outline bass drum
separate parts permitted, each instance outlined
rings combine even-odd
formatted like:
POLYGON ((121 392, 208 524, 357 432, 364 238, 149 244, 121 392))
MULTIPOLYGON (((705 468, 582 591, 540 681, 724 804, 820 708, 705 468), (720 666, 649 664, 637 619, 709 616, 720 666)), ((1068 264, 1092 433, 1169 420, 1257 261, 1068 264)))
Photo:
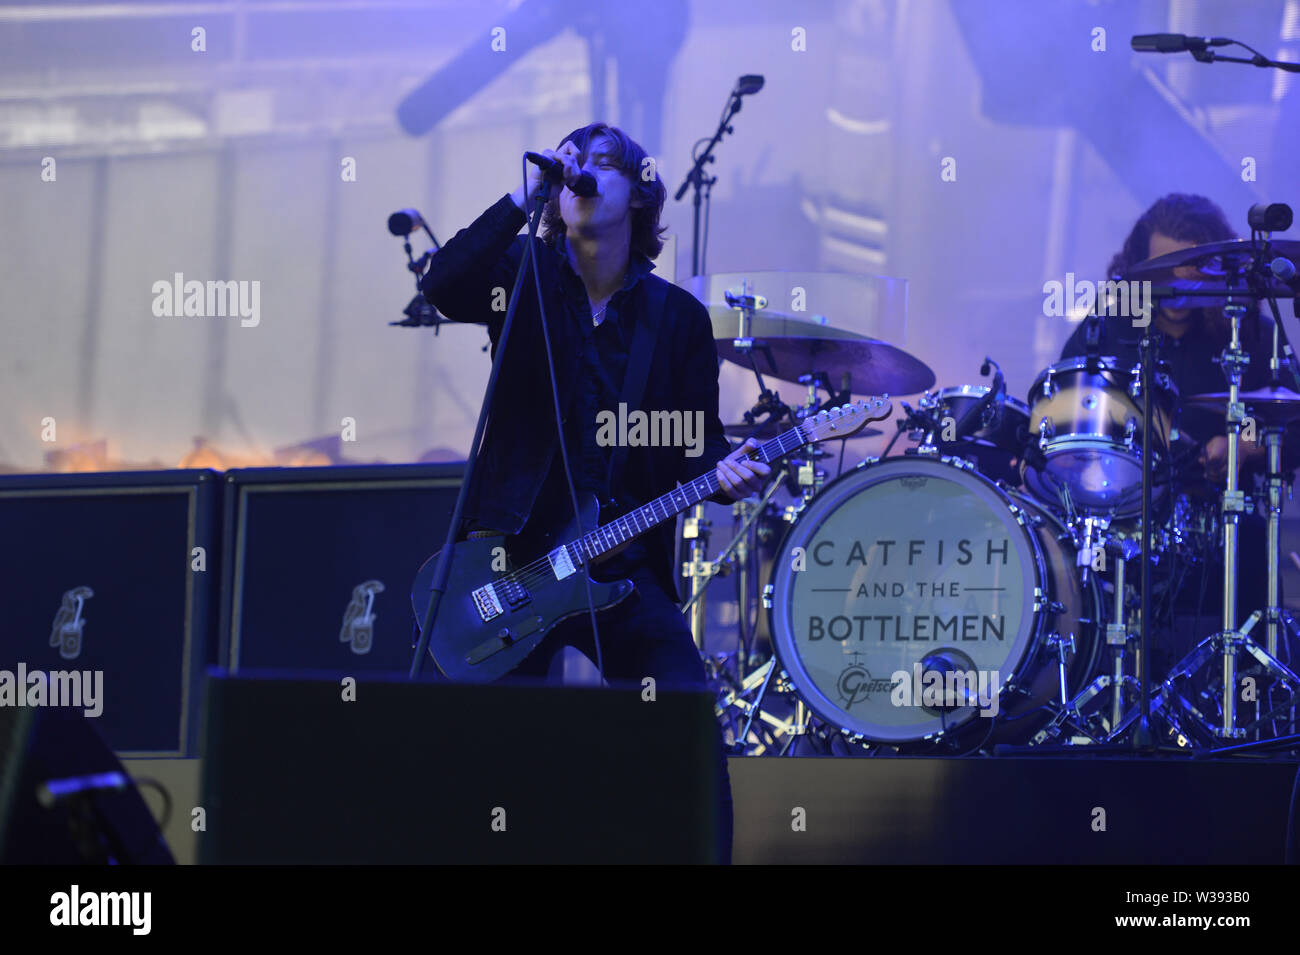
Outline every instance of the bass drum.
POLYGON ((1058 519, 1028 498, 1002 489, 960 459, 909 456, 868 462, 828 484, 787 532, 775 560, 769 620, 776 655, 794 687, 814 713, 835 728, 905 751, 924 752, 938 740, 961 746, 1024 742, 1050 718, 1043 705, 1061 698, 1060 666, 1054 635, 1059 634, 1066 647, 1066 691, 1072 698, 1096 673, 1102 649, 1101 597, 1094 574, 1088 587, 1080 582, 1071 538, 1058 519), (962 695, 963 679, 943 676, 947 672, 969 676, 970 695, 962 695), (938 684, 958 693, 939 697, 930 692, 938 684))

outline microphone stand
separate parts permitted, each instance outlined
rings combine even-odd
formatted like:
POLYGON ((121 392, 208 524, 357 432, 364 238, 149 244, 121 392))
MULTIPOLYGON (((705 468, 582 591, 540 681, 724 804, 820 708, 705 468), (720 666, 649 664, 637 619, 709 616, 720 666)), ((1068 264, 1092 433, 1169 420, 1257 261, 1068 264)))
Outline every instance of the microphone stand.
POLYGON ((1240 46, 1254 54, 1251 58, 1225 56, 1217 53, 1212 49, 1189 50, 1195 60, 1205 63, 1224 62, 1240 63, 1263 68, 1274 68, 1293 73, 1300 73, 1300 63, 1296 63, 1272 60, 1240 41, 1231 40, 1230 43, 1240 46))
POLYGON ((1151 723, 1151 705, 1149 683, 1149 641, 1151 598, 1152 477, 1154 450, 1154 430, 1151 415, 1151 391, 1153 384, 1154 343, 1153 339, 1154 319, 1154 314, 1144 328, 1140 348, 1143 433, 1142 460, 1140 580, 1138 651, 1139 716, 1132 737, 1133 748, 1150 754, 1157 747, 1151 723))
POLYGON ((439 553, 430 588, 431 596, 423 618, 409 673, 412 681, 420 675, 424 657, 427 652, 432 629, 449 579, 455 542, 463 517, 464 506, 473 480, 486 423, 495 393, 524 279, 530 268, 536 267, 533 260, 535 239, 551 188, 550 177, 543 177, 530 217, 527 244, 519 265, 476 426, 467 458, 465 469, 444 543, 439 553))
POLYGON ((740 111, 742 104, 742 96, 733 91, 717 130, 712 137, 703 153, 699 155, 674 196, 674 201, 680 201, 688 187, 693 187, 693 227, 692 276, 698 276, 700 272, 700 224, 702 193, 706 187, 710 189, 717 181, 716 177, 708 178, 703 172, 706 163, 715 161, 712 152, 724 135, 734 131, 729 124, 734 115, 740 111))

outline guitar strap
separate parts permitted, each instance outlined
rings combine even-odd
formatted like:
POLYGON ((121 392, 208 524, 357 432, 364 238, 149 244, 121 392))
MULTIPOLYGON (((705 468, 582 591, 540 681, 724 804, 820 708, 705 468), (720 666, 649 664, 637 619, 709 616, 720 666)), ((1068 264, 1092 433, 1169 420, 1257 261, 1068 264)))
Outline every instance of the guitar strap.
MULTIPOLYGON (((633 332, 620 400, 630 411, 638 408, 643 397, 658 333, 666 307, 668 282, 648 274, 642 283, 645 293, 646 307, 633 332)), ((612 495, 626 458, 628 450, 626 443, 620 443, 615 446, 610 462, 608 486, 612 495)))

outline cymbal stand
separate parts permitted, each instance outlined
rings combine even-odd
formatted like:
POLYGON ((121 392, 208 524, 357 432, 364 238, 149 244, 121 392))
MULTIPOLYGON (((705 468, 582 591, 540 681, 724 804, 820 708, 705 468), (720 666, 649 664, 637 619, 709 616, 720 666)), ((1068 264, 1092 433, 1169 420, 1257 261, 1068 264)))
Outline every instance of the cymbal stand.
MULTIPOLYGON (((704 505, 697 505, 684 523, 683 538, 690 542, 690 560, 683 564, 681 575, 691 580, 691 595, 682 608, 682 613, 691 613, 691 629, 697 648, 704 650, 704 621, 705 589, 714 578, 724 573, 732 565, 732 556, 749 535, 752 525, 763 512, 774 494, 783 484, 789 470, 785 466, 771 476, 764 494, 746 517, 740 528, 714 560, 707 559, 707 547, 711 523, 704 518, 704 505)), ((745 547, 742 553, 745 560, 753 559, 753 548, 745 547)), ((742 670, 745 664, 740 662, 737 670, 742 670)))
MULTIPOLYGON (((1050 642, 1057 649, 1060 686, 1060 702, 1048 705, 1057 712, 1053 720, 1034 737, 1033 746, 1059 737, 1067 725, 1086 736, 1091 743, 1114 742, 1127 724, 1123 724, 1126 703, 1125 687, 1137 687, 1137 677, 1125 673, 1129 646, 1135 638, 1128 625, 1126 565, 1136 549, 1133 543, 1110 535, 1106 523, 1100 523, 1101 535, 1095 538, 1089 537, 1092 552, 1105 551, 1114 555, 1113 600, 1111 616, 1105 630, 1106 644, 1112 654, 1112 668, 1110 674, 1101 674, 1072 698, 1068 698, 1066 651, 1074 647, 1072 636, 1056 636, 1050 642), (1107 689, 1111 689, 1109 718, 1105 732, 1096 723, 1096 713, 1091 717, 1084 715, 1083 707, 1107 689)), ((1093 565, 1090 561, 1081 571, 1084 576, 1093 565)), ((1134 671, 1141 669, 1135 660, 1134 671)))
MULTIPOLYGON (((1241 628, 1237 628, 1238 528, 1241 514, 1246 511, 1245 493, 1239 487, 1238 469, 1241 433, 1246 415, 1240 396, 1241 375, 1250 358, 1241 348, 1240 329, 1246 306, 1230 298, 1222 311, 1230 319, 1231 339, 1220 360, 1229 384, 1226 420, 1227 442, 1227 489, 1223 497, 1224 545, 1223 629, 1204 640, 1175 667, 1161 688, 1161 707, 1177 701, 1199 725, 1214 736, 1230 739, 1242 739, 1262 722, 1263 716, 1258 716, 1249 727, 1240 727, 1237 714, 1238 684, 1237 654, 1244 651, 1293 695, 1300 693, 1300 678, 1274 656, 1276 629, 1271 632, 1270 651, 1260 647, 1250 636, 1250 631, 1264 615, 1277 608, 1255 611, 1241 628), (1217 655, 1221 660, 1223 686, 1220 700, 1221 718, 1217 727, 1189 701, 1174 689, 1177 679, 1188 678, 1217 655)), ((1270 498, 1270 523, 1280 520, 1282 478, 1271 473, 1280 470, 1280 433, 1269 440, 1270 498), (1271 514, 1273 497, 1277 499, 1278 515, 1271 514)), ((1269 580, 1270 604, 1275 600, 1278 557, 1276 530, 1270 535, 1269 580)))

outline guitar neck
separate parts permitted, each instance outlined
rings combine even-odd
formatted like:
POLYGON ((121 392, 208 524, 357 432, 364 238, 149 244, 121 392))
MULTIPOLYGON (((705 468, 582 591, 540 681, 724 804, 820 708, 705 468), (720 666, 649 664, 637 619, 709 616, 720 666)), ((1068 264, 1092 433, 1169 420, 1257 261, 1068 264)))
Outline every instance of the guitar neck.
MULTIPOLYGON (((687 483, 677 487, 667 493, 572 542, 569 546, 588 560, 596 559, 685 511, 723 490, 714 469, 687 483)), ((795 427, 761 445, 750 452, 749 458, 766 464, 785 456, 807 443, 802 431, 795 427)))

